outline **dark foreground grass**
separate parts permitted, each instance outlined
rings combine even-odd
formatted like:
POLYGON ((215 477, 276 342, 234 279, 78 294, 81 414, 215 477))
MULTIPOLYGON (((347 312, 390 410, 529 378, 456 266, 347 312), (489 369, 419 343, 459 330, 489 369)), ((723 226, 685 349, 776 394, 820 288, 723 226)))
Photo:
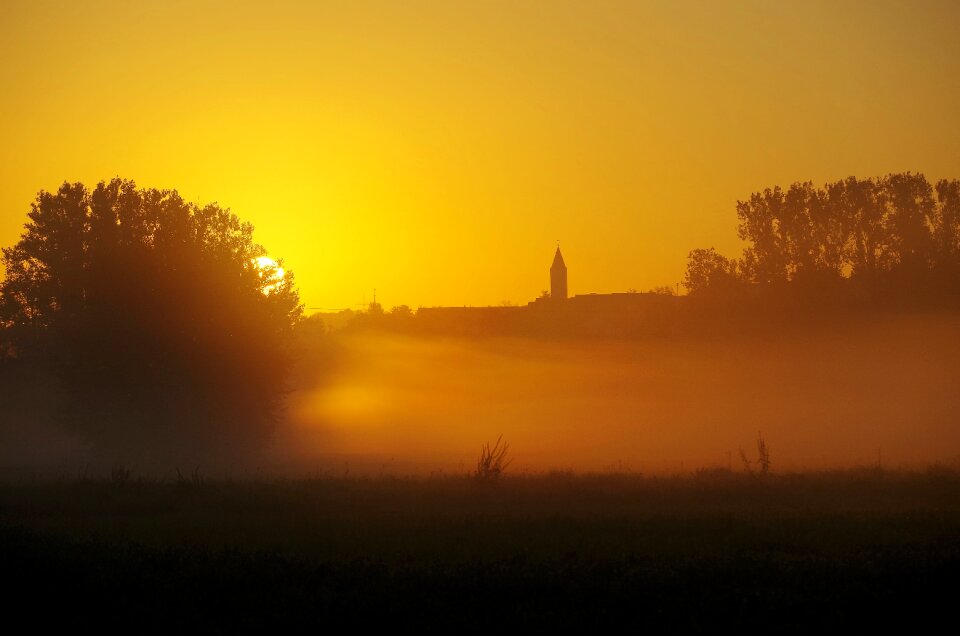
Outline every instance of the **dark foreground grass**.
POLYGON ((954 472, 900 473, 869 471, 783 475, 758 479, 719 471, 682 478, 654 478, 626 475, 552 475, 506 478, 489 485, 465 478, 308 480, 267 482, 45 482, 0 485, 0 565, 11 588, 3 596, 8 618, 27 613, 34 627, 61 622, 85 629, 103 626, 137 631, 207 630, 350 629, 391 621, 394 629, 535 630, 650 626, 673 631, 737 628, 782 631, 898 624, 913 629, 954 612, 960 571, 960 475, 954 472))

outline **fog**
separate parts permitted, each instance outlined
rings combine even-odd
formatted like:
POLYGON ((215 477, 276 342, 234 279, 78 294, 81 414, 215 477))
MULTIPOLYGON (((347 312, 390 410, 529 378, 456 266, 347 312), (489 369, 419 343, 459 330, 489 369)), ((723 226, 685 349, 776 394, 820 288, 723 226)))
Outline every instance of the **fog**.
POLYGON ((25 406, 0 426, 0 470, 7 475, 42 468, 47 474, 104 476, 119 463, 141 474, 176 478, 176 471, 198 468, 208 476, 465 474, 473 470, 482 445, 501 436, 510 445, 508 474, 562 470, 659 474, 688 473, 701 468, 745 469, 740 449, 757 469, 757 435, 762 435, 769 448, 773 471, 857 467, 920 468, 934 464, 960 465, 960 337, 960 320, 953 316, 891 318, 814 330, 756 337, 679 338, 617 341, 501 338, 449 338, 361 333, 323 335, 321 345, 303 349, 309 371, 301 370, 271 439, 242 459, 184 443, 182 453, 154 463, 101 452, 55 428, 49 389, 38 384, 20 397, 25 406))
POLYGON ((713 467, 744 469, 740 449, 756 464, 758 434, 767 441, 774 471, 881 465, 890 469, 956 462, 960 457, 959 326, 956 318, 911 317, 781 337, 636 341, 540 341, 509 339, 462 340, 376 335, 337 336, 340 365, 320 385, 291 394, 288 412, 290 428, 279 437, 276 448, 287 466, 312 467, 326 473, 462 473, 473 469, 482 443, 495 441, 500 434, 510 444, 511 472, 557 470, 673 473, 713 467))

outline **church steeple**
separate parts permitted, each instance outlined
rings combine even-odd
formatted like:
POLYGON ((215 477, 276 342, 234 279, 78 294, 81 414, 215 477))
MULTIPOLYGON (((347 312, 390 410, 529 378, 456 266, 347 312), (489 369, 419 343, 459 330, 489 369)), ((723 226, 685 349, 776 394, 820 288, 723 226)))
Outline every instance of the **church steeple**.
POLYGON ((567 297, 567 270, 558 244, 550 271, 551 279, 551 298, 555 300, 565 300, 567 297))

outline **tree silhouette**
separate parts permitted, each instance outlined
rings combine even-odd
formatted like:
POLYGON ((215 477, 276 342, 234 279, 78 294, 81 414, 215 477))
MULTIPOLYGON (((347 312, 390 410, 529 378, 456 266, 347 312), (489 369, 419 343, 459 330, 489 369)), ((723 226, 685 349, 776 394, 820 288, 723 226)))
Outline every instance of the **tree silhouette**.
POLYGON ((91 192, 81 183, 64 183, 57 192, 40 191, 18 244, 2 250, 6 276, 0 288, 0 315, 14 356, 41 364, 58 380, 63 392, 62 421, 103 450, 142 460, 237 450, 264 440, 280 402, 290 358, 290 335, 302 312, 290 271, 278 280, 276 268, 257 263, 266 250, 252 240, 253 227, 216 204, 202 206, 184 201, 175 190, 139 189, 133 181, 117 179, 99 183, 91 192))
POLYGON ((737 280, 737 266, 736 262, 726 258, 712 248, 706 249, 696 249, 690 252, 688 259, 688 265, 684 280, 684 285, 690 293, 699 293, 708 289, 719 290, 726 289, 737 280))
POLYGON ((853 277, 869 283, 872 288, 879 274, 889 269, 894 258, 886 226, 887 194, 883 186, 872 179, 859 179, 852 177, 826 185, 828 208, 846 232, 846 244, 843 251, 843 255, 853 277))
POLYGON ((913 270, 921 270, 930 267, 932 254, 935 203, 932 195, 934 189, 921 174, 902 173, 889 175, 885 181, 890 207, 889 221, 890 239, 896 251, 899 266, 913 270))
POLYGON ((951 270, 955 275, 957 267, 960 262, 960 181, 952 181, 942 180, 937 183, 936 188, 938 203, 938 217, 935 226, 935 237, 937 253, 937 262, 940 267, 951 270))
POLYGON ((748 201, 737 201, 737 215, 740 221, 738 228, 738 236, 743 240, 751 241, 752 245, 744 251, 744 264, 752 279, 766 283, 781 282, 787 278, 787 262, 784 248, 788 238, 780 231, 786 224, 783 220, 784 195, 779 186, 759 193, 754 193, 748 201))
POLYGON ((802 282, 804 291, 832 291, 846 278, 873 298, 910 298, 925 294, 929 296, 960 292, 960 182, 943 180, 932 186, 922 174, 906 172, 868 180, 852 177, 817 188, 810 182, 796 182, 785 190, 778 186, 754 193, 736 205, 739 238, 748 243, 741 261, 730 261, 709 249, 691 252, 686 281, 691 292, 729 283, 731 276, 762 288, 802 282))

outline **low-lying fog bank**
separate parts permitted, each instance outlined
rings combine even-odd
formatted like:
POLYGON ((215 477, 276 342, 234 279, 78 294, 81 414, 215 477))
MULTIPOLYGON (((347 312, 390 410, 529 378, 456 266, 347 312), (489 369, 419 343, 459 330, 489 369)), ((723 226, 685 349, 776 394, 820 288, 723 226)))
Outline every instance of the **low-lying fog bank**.
POLYGON ((758 434, 767 442, 773 471, 854 467, 919 468, 938 463, 957 467, 960 454, 960 319, 950 316, 874 320, 871 324, 748 338, 607 340, 451 339, 375 334, 333 334, 312 350, 315 364, 303 366, 272 441, 241 460, 184 445, 182 456, 150 466, 122 457, 98 456, 78 440, 56 431, 46 387, 36 387, 35 427, 28 412, 18 423, 0 422, 0 475, 108 475, 113 468, 170 479, 188 478, 195 469, 208 476, 464 474, 473 470, 482 444, 502 437, 510 445, 508 472, 574 471, 676 473, 711 467, 745 470, 741 451, 758 471, 758 434))
POLYGON ((395 473, 473 470, 481 445, 501 435, 510 444, 511 472, 562 469, 601 471, 678 472, 714 465, 743 470, 740 448, 756 469, 758 434, 767 442, 773 470, 876 465, 903 467, 956 462, 960 455, 960 323, 954 318, 917 317, 878 321, 866 327, 748 339, 617 341, 538 341, 507 339, 456 340, 367 335, 340 336, 343 364, 320 386, 291 395, 289 413, 293 431, 278 443, 297 465, 313 457, 320 470, 395 473))

